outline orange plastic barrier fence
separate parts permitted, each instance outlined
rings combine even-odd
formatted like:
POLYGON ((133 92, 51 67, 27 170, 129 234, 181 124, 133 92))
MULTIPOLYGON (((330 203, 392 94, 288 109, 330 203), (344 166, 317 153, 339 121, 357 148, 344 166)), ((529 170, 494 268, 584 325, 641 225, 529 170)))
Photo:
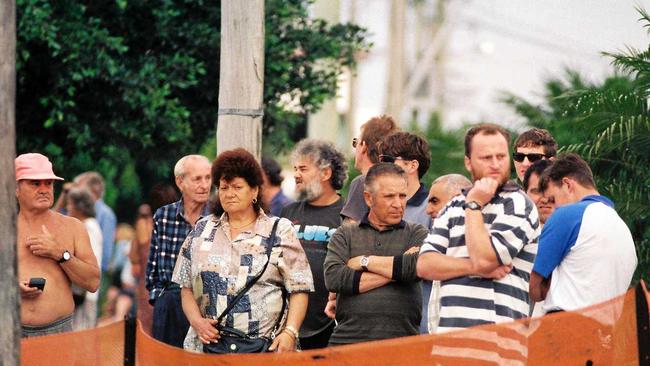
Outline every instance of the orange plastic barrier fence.
MULTIPOLYGON (((309 351, 282 354, 222 355, 209 355, 189 353, 156 341, 142 330, 139 324, 135 331, 135 364, 143 366, 156 365, 164 366, 241 365, 276 365, 280 366, 301 365, 374 365, 590 365, 631 365, 646 364, 650 359, 639 362, 639 340, 643 332, 637 334, 637 303, 634 288, 622 296, 579 311, 552 314, 541 318, 527 319, 505 324, 483 326, 445 334, 417 336, 309 351)), ((82 332, 22 340, 22 365, 123 365, 125 322, 114 325, 82 332)), ((639 285, 641 303, 650 304, 650 293, 639 285)))
POLYGON ((41 366, 62 365, 79 366, 102 365, 110 366, 124 364, 124 321, 103 327, 87 330, 40 337, 21 339, 21 365, 28 366, 41 366))

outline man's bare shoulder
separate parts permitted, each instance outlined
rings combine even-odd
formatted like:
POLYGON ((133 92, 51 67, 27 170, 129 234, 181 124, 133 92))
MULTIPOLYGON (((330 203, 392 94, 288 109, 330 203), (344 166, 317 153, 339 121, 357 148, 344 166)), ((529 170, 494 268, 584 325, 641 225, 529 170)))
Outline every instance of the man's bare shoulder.
POLYGON ((48 221, 58 227, 65 228, 66 230, 75 229, 85 229, 84 225, 81 221, 76 218, 69 216, 64 215, 60 213, 54 211, 50 211, 50 218, 48 221))

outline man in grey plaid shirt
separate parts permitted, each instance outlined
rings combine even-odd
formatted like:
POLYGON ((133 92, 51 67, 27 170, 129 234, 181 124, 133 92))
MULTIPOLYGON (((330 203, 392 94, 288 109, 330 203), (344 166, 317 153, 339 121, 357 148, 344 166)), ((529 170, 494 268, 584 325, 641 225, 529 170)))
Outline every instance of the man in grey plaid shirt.
POLYGON ((175 181, 182 195, 181 200, 159 208, 154 215, 154 224, 146 273, 146 287, 150 293, 149 303, 154 306, 153 317, 153 337, 158 340, 174 346, 182 348, 184 338, 189 327, 189 323, 182 310, 179 286, 171 281, 173 271, 176 263, 176 259, 181 246, 196 222, 201 218, 209 214, 207 202, 209 198, 211 183, 211 165, 208 159, 200 155, 188 155, 178 161, 174 169, 175 181))

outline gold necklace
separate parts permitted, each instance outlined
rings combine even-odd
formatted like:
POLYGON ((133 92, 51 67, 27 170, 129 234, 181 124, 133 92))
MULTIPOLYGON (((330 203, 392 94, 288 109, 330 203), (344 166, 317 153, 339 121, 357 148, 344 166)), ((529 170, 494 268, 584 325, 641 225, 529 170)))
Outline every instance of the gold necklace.
POLYGON ((239 230, 240 229, 248 226, 255 222, 257 219, 257 217, 250 222, 244 225, 240 226, 237 227, 231 224, 230 223, 231 229, 239 230))

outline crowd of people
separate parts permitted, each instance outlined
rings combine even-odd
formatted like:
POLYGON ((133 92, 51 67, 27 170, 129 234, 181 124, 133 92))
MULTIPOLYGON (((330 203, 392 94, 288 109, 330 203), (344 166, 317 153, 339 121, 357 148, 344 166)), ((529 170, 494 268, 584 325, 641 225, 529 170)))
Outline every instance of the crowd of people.
POLYGON ((109 297, 122 317, 137 303, 139 317, 152 312, 152 336, 162 342, 194 352, 218 353, 304 350, 421 334, 430 334, 584 308, 617 296, 627 291, 638 261, 631 232, 616 212, 612 201, 598 192, 590 166, 577 154, 558 154, 558 145, 548 131, 534 128, 519 134, 510 153, 510 133, 495 124, 472 125, 464 137, 464 164, 471 179, 459 172, 437 177, 429 188, 422 181, 432 159, 427 141, 416 134, 400 130, 390 116, 378 116, 367 121, 351 144, 355 149, 354 167, 362 173, 350 183, 347 199, 340 192, 349 176, 345 156, 330 142, 308 138, 297 143, 290 156, 294 172, 296 201, 283 194, 281 168, 275 160, 263 157, 261 164, 246 149, 225 150, 212 162, 200 155, 182 156, 173 169, 180 198, 169 186, 157 188, 156 204, 141 207, 129 245, 112 254, 116 217, 103 201, 103 182, 96 172, 85 173, 66 184, 55 207, 53 183, 58 179, 47 157, 32 152, 15 158, 18 205, 18 256, 24 338, 90 327, 97 324, 97 290, 114 257, 121 253, 133 278, 109 297), (46 278, 46 288, 30 285, 30 278, 46 278), (517 179, 510 179, 512 159, 517 179))

